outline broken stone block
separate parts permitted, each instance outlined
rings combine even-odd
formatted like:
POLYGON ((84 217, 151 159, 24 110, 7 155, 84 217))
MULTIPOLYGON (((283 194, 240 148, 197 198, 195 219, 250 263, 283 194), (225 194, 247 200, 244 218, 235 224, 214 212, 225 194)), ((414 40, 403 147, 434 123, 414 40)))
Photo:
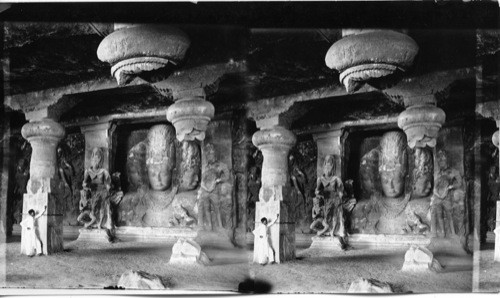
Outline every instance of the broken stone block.
POLYGON ((388 283, 379 281, 375 279, 370 279, 360 278, 358 281, 352 282, 348 290, 348 293, 394 293, 390 284, 388 283))
POLYGON ((406 253, 405 256, 405 261, 401 270, 403 271, 418 272, 440 272, 443 268, 439 262, 434 258, 432 252, 426 248, 412 245, 406 253))
POLYGON ((172 264, 195 264, 208 265, 210 262, 210 260, 206 254, 202 251, 200 246, 192 240, 188 239, 180 238, 174 245, 172 248, 172 254, 169 263, 172 264))
POLYGON ((126 289, 167 289, 164 285, 159 276, 155 275, 142 271, 137 271, 129 270, 121 276, 119 281, 116 287, 122 287, 126 289))

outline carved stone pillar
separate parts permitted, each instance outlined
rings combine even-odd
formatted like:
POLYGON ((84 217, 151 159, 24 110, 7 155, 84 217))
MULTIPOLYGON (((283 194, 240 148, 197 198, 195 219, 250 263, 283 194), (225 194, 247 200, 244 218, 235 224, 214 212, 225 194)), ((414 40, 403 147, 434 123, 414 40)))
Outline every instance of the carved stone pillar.
POLYGON ((316 141, 318 153, 317 156, 317 172, 319 177, 323 170, 323 164, 325 156, 329 155, 333 155, 337 157, 335 160, 335 175, 341 178, 342 174, 342 160, 340 157, 342 153, 341 144, 342 129, 341 128, 335 130, 316 134, 313 134, 313 139, 316 141))
POLYGON ((113 144, 115 140, 114 132, 116 128, 116 125, 109 122, 99 123, 92 125, 82 126, 80 131, 84 134, 85 140, 85 157, 84 168, 86 169, 90 168, 91 164, 90 160, 93 148, 101 148, 104 153, 104 159, 102 164, 103 168, 110 172, 111 172, 114 167, 113 162, 113 152, 114 154, 113 144))
MULTIPOLYGON (((37 230, 38 236, 42 244, 42 250, 45 255, 63 250, 63 216, 64 206, 52 192, 52 188, 58 178, 57 169, 57 146, 59 142, 65 135, 65 130, 63 126, 49 118, 43 118, 40 120, 33 120, 22 127, 22 136, 32 145, 32 152, 30 164, 30 179, 27 186, 27 192, 24 196, 23 205, 23 220, 29 216, 28 211, 33 209, 37 215, 43 212, 46 205, 47 209, 43 215, 37 219, 38 230, 37 230)), ((21 254, 29 254, 31 240, 30 237, 31 233, 23 228, 21 236, 21 254)))
MULTIPOLYGON (((289 183, 288 162, 289 151, 296 142, 296 137, 292 132, 280 126, 269 126, 260 130, 253 135, 252 140, 253 144, 261 150, 263 155, 262 176, 262 186, 259 193, 259 202, 256 203, 256 225, 261 224, 261 219, 265 217, 270 221, 275 219, 278 213, 280 216, 275 225, 270 227, 270 242, 275 254, 275 261, 278 263, 293 259, 295 258, 295 224, 292 219, 290 206, 288 200, 291 191, 291 187, 289 183)), ((255 245, 254 254, 258 253, 255 245)))

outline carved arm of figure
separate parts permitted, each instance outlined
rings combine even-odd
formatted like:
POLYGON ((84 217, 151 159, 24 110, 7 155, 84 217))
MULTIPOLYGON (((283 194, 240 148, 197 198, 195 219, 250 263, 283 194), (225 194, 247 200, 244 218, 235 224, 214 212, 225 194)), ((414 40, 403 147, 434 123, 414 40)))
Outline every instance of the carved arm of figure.
POLYGON ((218 162, 217 168, 218 174, 218 178, 216 179, 216 183, 220 183, 227 182, 230 180, 231 176, 230 170, 226 164, 222 162, 218 162))
POLYGON ((45 206, 44 210, 39 214, 36 216, 35 215, 35 220, 39 218, 46 212, 47 208, 47 206, 45 206))
POLYGON ((85 170, 84 173, 83 181, 82 184, 83 190, 90 190, 89 186, 87 185, 89 184, 91 179, 88 170, 85 170))
POLYGON ((320 210, 317 210, 317 209, 313 207, 312 210, 312 219, 315 220, 316 220, 316 219, 320 213, 320 210))
POLYGON ((323 190, 324 187, 321 179, 322 178, 318 178, 317 181, 315 192, 316 195, 320 195, 323 190))
POLYGON ((451 177, 452 175, 452 183, 453 189, 460 189, 463 185, 463 178, 461 174, 460 174, 458 170, 453 169, 452 172, 451 177))
POLYGON ((439 199, 439 203, 443 201, 447 196, 450 190, 454 188, 454 187, 455 186, 451 185, 444 190, 442 194, 439 193, 437 189, 435 189, 433 193, 436 198, 439 199))
POLYGON ((304 184, 305 186, 307 183, 307 176, 296 166, 294 166, 291 177, 295 188, 300 192, 303 197, 304 188, 304 184))
POLYGON ((336 191, 337 189, 338 194, 341 199, 344 197, 344 187, 341 179, 340 178, 335 176, 334 180, 336 191))
POLYGON ((109 192, 111 188, 111 184, 112 180, 111 181, 111 176, 107 170, 103 169, 102 169, 104 177, 103 178, 103 183, 104 183, 107 190, 109 192))
POLYGON ((84 212, 84 211, 88 205, 87 191, 85 190, 81 190, 80 195, 79 208, 80 212, 84 212))
POLYGON ((277 214, 277 216, 274 220, 267 224, 267 227, 270 227, 275 224, 279 217, 279 214, 277 214))

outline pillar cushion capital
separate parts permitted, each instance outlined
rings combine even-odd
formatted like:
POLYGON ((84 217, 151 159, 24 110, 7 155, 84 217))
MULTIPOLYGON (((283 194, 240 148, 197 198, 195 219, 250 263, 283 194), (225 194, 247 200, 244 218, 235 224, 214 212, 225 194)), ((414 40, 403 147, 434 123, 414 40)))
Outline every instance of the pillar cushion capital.
POLYGON ((64 127, 60 124, 51 119, 46 118, 38 121, 33 121, 25 124, 22 128, 21 133, 24 138, 28 140, 33 137, 45 137, 50 139, 54 139, 58 141, 65 137, 65 131, 64 127))
POLYGON ((167 120, 173 124, 176 130, 176 136, 179 141, 192 141, 196 139, 202 141, 205 137, 205 133, 209 122, 214 116, 215 110, 213 104, 200 98, 192 97, 181 99, 177 101, 167 109, 167 120))
POLYGON ((51 187, 50 186, 52 179, 56 177, 56 165, 57 159, 56 152, 58 143, 65 135, 64 127, 60 124, 49 118, 30 122, 24 125, 21 130, 22 136, 30 142, 32 149, 30 164, 30 179, 28 183, 28 193, 35 193, 40 191, 45 192, 50 192, 51 187))
POLYGON ((169 63, 176 64, 183 60, 190 45, 190 41, 187 35, 182 31, 176 28, 164 25, 136 25, 122 27, 105 37, 97 49, 97 55, 99 59, 112 65, 112 74, 117 80, 119 85, 124 84, 128 81, 130 76, 146 71, 151 71, 165 67, 169 63))
POLYGON ((253 138, 252 136, 252 141, 255 146, 259 148, 263 146, 270 145, 279 145, 285 147, 291 148, 296 142, 296 136, 291 131, 280 126, 273 126, 275 127, 263 129, 254 133, 253 138))
POLYGON ((441 109, 433 105, 424 104, 426 105, 417 105, 409 107, 398 116, 398 126, 406 133, 408 144, 410 148, 428 146, 433 148, 436 144, 436 140, 439 131, 446 118, 445 112, 441 109))
POLYGON ((348 35, 338 41, 331 46, 326 55, 325 60, 327 67, 340 71, 340 82, 345 85, 348 92, 354 91, 367 81, 388 76, 398 71, 404 71, 411 66, 419 48, 415 41, 407 35, 391 30, 367 30, 363 31, 353 31, 348 35))

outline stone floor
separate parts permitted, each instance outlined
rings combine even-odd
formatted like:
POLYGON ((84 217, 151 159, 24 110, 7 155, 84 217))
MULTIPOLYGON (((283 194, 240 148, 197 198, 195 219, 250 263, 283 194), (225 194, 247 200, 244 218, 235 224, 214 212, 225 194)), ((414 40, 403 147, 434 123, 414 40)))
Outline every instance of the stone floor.
POLYGON ((405 250, 375 249, 356 249, 344 252, 311 252, 305 247, 297 247, 297 260, 287 263, 262 266, 248 263, 252 256, 251 246, 244 249, 228 249, 208 247, 203 249, 213 261, 210 266, 191 269, 168 264, 172 246, 156 243, 121 242, 113 244, 103 244, 74 241, 68 238, 65 244, 66 252, 45 256, 31 258, 19 255, 20 237, 10 237, 6 246, 7 254, 6 284, 8 288, 45 289, 102 289, 107 286, 116 285, 120 275, 128 269, 141 270, 161 276, 171 289, 184 290, 236 291, 251 277, 255 278, 257 291, 279 293, 345 293, 352 281, 360 277, 373 278, 391 283, 397 292, 470 292, 472 288, 472 257, 437 254, 436 258, 445 266, 445 271, 438 274, 401 273, 405 250))

